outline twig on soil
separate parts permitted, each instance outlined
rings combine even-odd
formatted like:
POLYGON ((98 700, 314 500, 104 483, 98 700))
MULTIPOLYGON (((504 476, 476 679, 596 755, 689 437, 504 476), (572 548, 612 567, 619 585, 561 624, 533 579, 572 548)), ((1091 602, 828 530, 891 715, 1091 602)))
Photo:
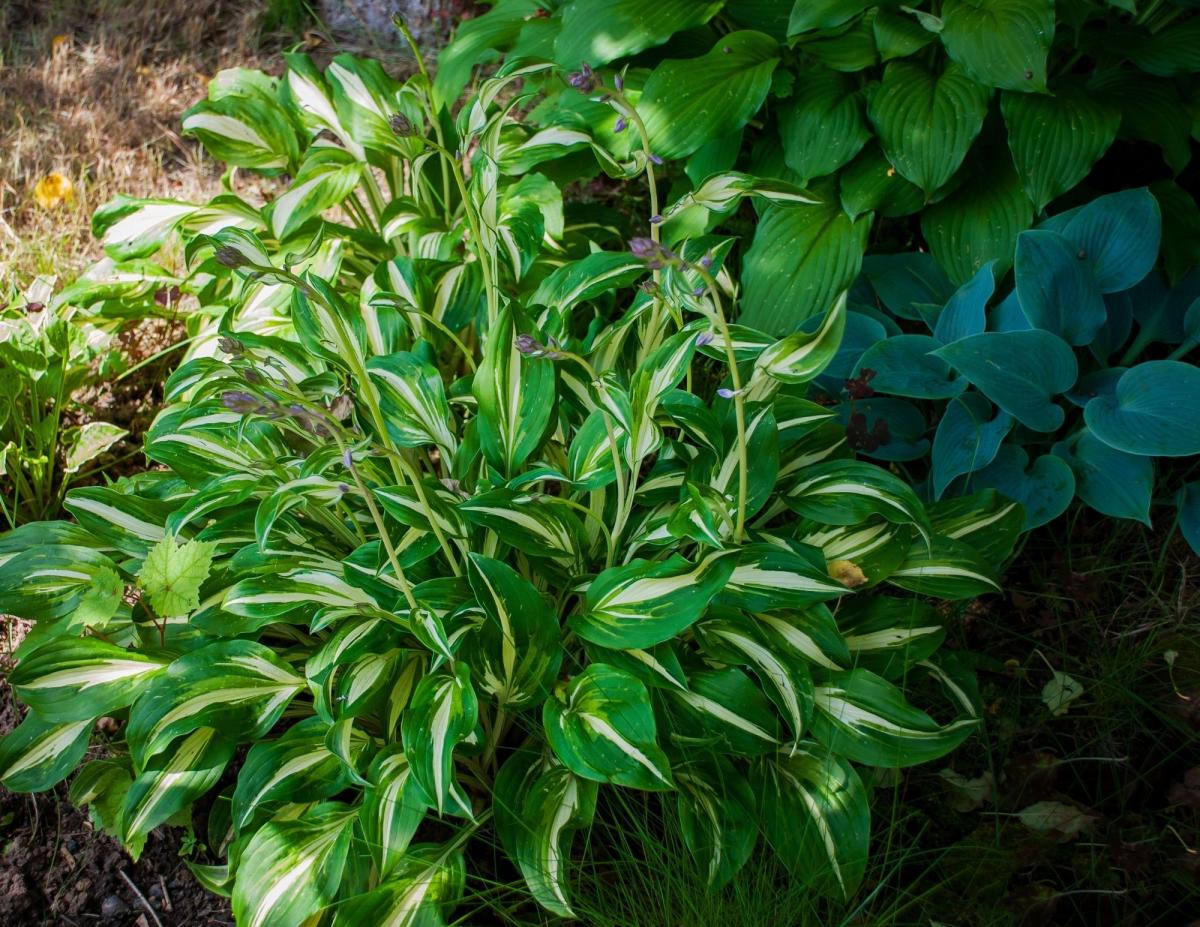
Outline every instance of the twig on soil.
POLYGON ((172 913, 173 908, 164 878, 160 873, 159 878, 160 887, 162 891, 164 908, 167 913, 172 913))
POLYGON ((158 927, 164 926, 151 905, 136 885, 125 872, 124 870, 120 870, 119 875, 134 893, 137 898, 158 927))

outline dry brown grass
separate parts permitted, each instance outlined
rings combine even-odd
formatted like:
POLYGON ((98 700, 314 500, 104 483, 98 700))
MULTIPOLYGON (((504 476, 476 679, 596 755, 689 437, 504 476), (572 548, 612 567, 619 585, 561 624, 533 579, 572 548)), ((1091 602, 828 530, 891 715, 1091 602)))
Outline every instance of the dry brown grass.
POLYGON ((266 0, 9 0, 0 5, 0 283, 10 278, 20 286, 37 274, 53 274, 66 281, 101 254, 90 234, 90 215, 117 192, 201 200, 218 192, 220 168, 178 133, 181 112, 204 94, 207 80, 218 69, 235 65, 272 69, 279 61, 259 32, 259 22, 266 0), (63 173, 74 185, 74 201, 48 210, 32 196, 36 182, 51 171, 63 173))

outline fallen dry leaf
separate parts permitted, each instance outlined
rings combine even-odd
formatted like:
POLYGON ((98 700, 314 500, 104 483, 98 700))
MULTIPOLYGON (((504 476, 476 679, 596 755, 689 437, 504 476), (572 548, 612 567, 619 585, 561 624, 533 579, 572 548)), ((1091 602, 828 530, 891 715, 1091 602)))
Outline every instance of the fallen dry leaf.
POLYGON ((1073 840, 1092 827, 1100 818, 1071 805, 1055 801, 1041 801, 1029 806, 1016 814, 1022 823, 1034 831, 1050 833, 1061 841, 1073 840))
POLYGON ((830 577, 851 589, 865 584, 868 580, 867 576, 858 565, 848 560, 835 560, 830 563, 828 568, 830 577))

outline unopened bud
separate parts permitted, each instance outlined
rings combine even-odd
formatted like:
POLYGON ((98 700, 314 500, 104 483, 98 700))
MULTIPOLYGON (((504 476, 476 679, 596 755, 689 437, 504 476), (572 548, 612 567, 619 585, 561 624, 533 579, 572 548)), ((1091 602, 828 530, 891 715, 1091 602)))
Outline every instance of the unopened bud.
POLYGON ((223 245, 216 249, 215 256, 218 262, 224 266, 233 269, 244 266, 248 263, 242 254, 237 248, 227 245, 223 245))

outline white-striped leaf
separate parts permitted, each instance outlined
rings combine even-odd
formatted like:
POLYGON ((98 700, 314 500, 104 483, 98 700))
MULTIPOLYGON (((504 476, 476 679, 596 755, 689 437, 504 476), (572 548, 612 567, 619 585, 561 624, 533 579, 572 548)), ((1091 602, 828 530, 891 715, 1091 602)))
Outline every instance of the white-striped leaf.
POLYGON ((843 759, 811 743, 799 750, 785 751, 759 761, 751 766, 751 783, 758 798, 759 820, 769 843, 800 881, 827 896, 848 900, 857 889, 865 873, 870 835, 870 814, 867 791, 855 769, 843 759))
POLYGON ((830 675, 814 689, 816 711, 812 725, 813 736, 832 753, 863 764, 890 768, 917 765, 943 756, 959 745, 975 729, 976 719, 960 719, 944 727, 906 701, 902 692, 891 683, 866 669, 855 669, 830 675))
POLYGON ((738 565, 733 571, 719 598, 721 603, 756 612, 778 609, 798 609, 817 602, 833 600, 849 592, 846 587, 830 578, 819 558, 807 557, 796 551, 766 543, 756 543, 741 547, 738 565))
POLYGON ((129 787, 120 815, 120 840, 136 857, 150 831, 202 796, 217 783, 234 753, 236 745, 211 727, 201 727, 182 739, 173 751, 154 757, 129 787))
POLYGON ((851 652, 854 666, 868 669, 888 679, 902 679, 913 664, 925 659, 939 647, 945 638, 945 629, 932 605, 916 598, 872 596, 857 598, 838 611, 838 625, 851 652))
POLYGON ((454 419, 445 395, 442 379, 436 370, 407 351, 370 358, 367 366, 368 372, 378 385, 389 433, 400 446, 413 447, 434 444, 450 459, 458 445, 452 429, 454 419))
POLYGON ((813 332, 798 332, 786 337, 767 348, 759 355, 755 365, 755 378, 760 380, 764 377, 787 384, 807 383, 820 374, 832 361, 840 347, 845 326, 847 295, 842 293, 826 313, 818 327, 813 332))
POLYGON ((519 820, 516 825, 514 855, 532 895, 547 910, 564 917, 573 916, 567 891, 567 880, 572 840, 576 831, 590 824, 594 814, 598 787, 595 782, 574 774, 566 768, 555 766, 544 771, 531 782, 522 797, 519 820))
POLYGON ((993 570, 970 544, 935 534, 930 544, 920 541, 913 542, 906 558, 888 578, 888 583, 921 594, 951 600, 964 599, 1001 591, 993 570))
POLYGON ((78 721, 55 723, 43 721, 31 710, 18 727, 0 739, 0 784, 13 792, 34 792, 48 789, 65 779, 79 763, 87 749, 94 718, 78 721))
POLYGON ((232 96, 200 101, 183 114, 182 132, 197 139, 217 160, 274 175, 294 166, 298 160, 299 146, 295 131, 283 110, 275 101, 265 96, 232 96))
POLYGON ((255 832, 242 851, 233 887, 232 904, 234 917, 239 927, 297 927, 332 903, 339 891, 350 848, 356 810, 344 804, 328 802, 306 810, 301 818, 272 820, 255 832))
POLYGON ((844 460, 815 464, 804 471, 800 479, 787 495, 787 502, 794 510, 818 523, 836 525, 855 525, 877 515, 894 524, 912 524, 927 538, 930 533, 928 517, 922 504, 912 489, 900 478, 877 466, 862 461, 844 460))
POLYGON ((713 597, 724 588, 734 570, 738 553, 717 551, 692 564, 677 554, 661 563, 639 560, 605 570, 590 583, 587 590, 586 611, 571 618, 570 625, 582 639, 613 649, 644 648, 671 639, 698 619, 713 597))
POLYGON ((775 750, 783 741, 779 719, 771 703, 749 677, 737 667, 726 666, 720 669, 706 670, 689 673, 687 690, 666 689, 674 708, 674 724, 670 736, 678 744, 748 756, 752 756, 775 750))
POLYGON ((775 646, 792 652, 816 666, 829 670, 838 670, 850 666, 850 651, 831 610, 823 605, 814 605, 802 610, 779 615, 759 614, 755 616, 762 627, 763 632, 775 646))
POLYGON ((975 549, 986 563, 998 568, 1010 555, 1025 523, 1025 512, 1023 506, 992 489, 986 489, 969 496, 940 500, 929 505, 928 510, 932 526, 935 532, 952 540, 965 542, 975 549))
POLYGON ((159 250, 181 222, 199 208, 194 204, 169 199, 141 199, 119 194, 95 211, 92 220, 92 233, 102 241, 106 254, 118 261, 149 256, 159 250))
POLYGON ((293 697, 304 687, 304 681, 270 649, 253 641, 230 640, 209 645, 179 657, 153 679, 131 709, 126 735, 136 768, 142 768, 147 760, 168 746, 174 738, 203 726, 218 728, 223 735, 235 741, 258 739, 271 729, 293 697))
POLYGON ((442 673, 425 676, 417 685, 409 707, 401 720, 404 750, 414 776, 439 812, 473 817, 471 802, 457 780, 454 767, 454 749, 474 733, 478 715, 478 703, 467 664, 459 663, 453 675, 442 673))
POLYGON ((480 689, 492 695, 500 707, 511 710, 535 705, 544 699, 557 674, 563 655, 558 618, 536 588, 505 563, 472 552, 469 557, 468 577, 476 597, 487 618, 467 641, 466 654, 480 689))
POLYGON ((426 844, 414 846, 385 880, 370 892, 348 898, 337 906, 333 927, 445 927, 445 915, 461 897, 465 886, 466 874, 465 859, 456 842, 448 847, 426 844))
POLYGON ((363 802, 359 812, 360 824, 369 853, 381 878, 385 878, 405 857, 411 840, 426 813, 427 805, 424 794, 414 777, 400 744, 392 744, 379 753, 373 761, 367 777, 369 784, 363 791, 363 802))
POLYGON ((388 76, 378 61, 343 54, 336 56, 325 72, 338 118, 351 138, 364 148, 395 154, 405 158, 414 158, 423 147, 417 139, 398 136, 391 128, 392 117, 400 113, 419 127, 423 118, 416 95, 388 76))
POLYGON ((675 777, 679 790, 677 807, 682 835, 691 854, 704 869, 710 887, 719 888, 729 882, 749 859, 757 842, 758 828, 755 818, 755 795, 742 773, 723 756, 715 755, 699 758, 676 770, 675 777))
POLYGON ((787 205, 804 203, 813 204, 820 202, 811 192, 789 183, 771 178, 762 178, 733 171, 711 175, 704 180, 692 191, 683 195, 662 215, 664 219, 676 218, 688 209, 697 207, 718 212, 728 211, 743 198, 749 196, 758 197, 772 203, 787 205))
MULTIPOLYGON (((0 611, 44 623, 66 616, 77 609, 101 581, 105 587, 120 588, 115 597, 108 595, 107 600, 111 606, 109 618, 119 605, 124 586, 115 570, 115 563, 99 550, 74 544, 52 544, 32 545, 0 562, 0 611)), ((94 605, 103 604, 92 594, 90 598, 94 605)))
POLYGON ((50 642, 22 659, 9 676, 9 681, 18 697, 47 721, 62 722, 93 720, 128 706, 137 698, 147 683, 161 671, 166 661, 113 645, 92 637, 77 639, 62 639, 50 642))
POLYGON ((658 744, 656 725, 647 689, 637 678, 617 668, 600 664, 591 664, 547 700, 543 708, 543 723, 549 743, 560 760, 575 774, 591 780, 650 790, 673 788, 670 764, 658 744))
POLYGON ((461 502, 457 510, 469 521, 494 531, 501 541, 533 557, 546 557, 571 561, 579 560, 584 541, 584 531, 576 510, 558 497, 499 488, 476 495, 461 502))

